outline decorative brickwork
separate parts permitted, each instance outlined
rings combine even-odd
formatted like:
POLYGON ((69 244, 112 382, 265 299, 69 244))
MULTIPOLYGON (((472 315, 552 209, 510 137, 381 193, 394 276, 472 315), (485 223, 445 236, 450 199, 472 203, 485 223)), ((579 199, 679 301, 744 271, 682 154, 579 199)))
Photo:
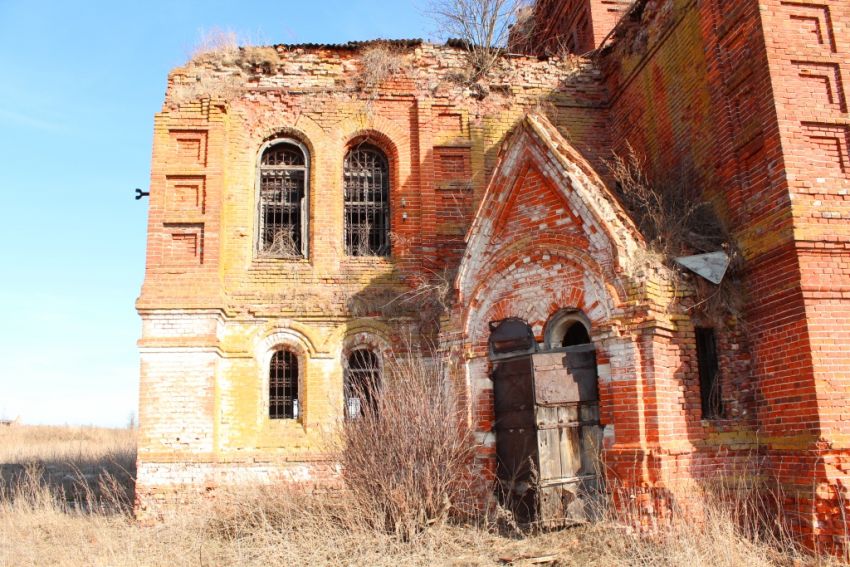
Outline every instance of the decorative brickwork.
POLYGON ((440 340, 449 375, 482 444, 477 463, 484 484, 496 476, 490 323, 510 317, 527 322, 541 350, 565 312, 588 323, 596 354, 605 469, 625 484, 647 490, 647 509, 667 498, 675 481, 701 479, 759 462, 765 475, 788 496, 783 508, 807 543, 838 548, 846 529, 850 456, 850 258, 850 121, 846 91, 850 62, 850 6, 838 0, 646 1, 540 0, 523 28, 536 31, 515 49, 554 58, 506 55, 484 82, 468 86, 457 81, 467 64, 462 49, 411 41, 391 44, 399 71, 364 91, 360 45, 267 47, 206 56, 171 73, 164 107, 155 120, 146 277, 137 306, 143 319, 138 510, 148 514, 185 490, 205 490, 224 483, 287 480, 336 487, 339 468, 321 451, 344 415, 343 367, 352 350, 364 345, 381 357, 402 348, 407 335, 440 340), (673 283, 618 200, 604 160, 630 147, 645 159, 646 175, 657 186, 695 185, 712 204, 741 258, 743 308, 713 320, 694 306, 696 290, 711 286, 692 274, 673 283), (308 198, 302 201, 306 257, 258 255, 259 158, 268 141, 296 141, 308 155, 308 198), (346 153, 364 143, 387 156, 390 256, 346 253, 344 167, 346 153), (298 358, 298 419, 268 419, 269 360, 282 347, 298 358), (703 416, 695 328, 711 328, 717 357, 717 409, 703 416), (449 310, 400 299, 447 280, 453 284, 449 310))

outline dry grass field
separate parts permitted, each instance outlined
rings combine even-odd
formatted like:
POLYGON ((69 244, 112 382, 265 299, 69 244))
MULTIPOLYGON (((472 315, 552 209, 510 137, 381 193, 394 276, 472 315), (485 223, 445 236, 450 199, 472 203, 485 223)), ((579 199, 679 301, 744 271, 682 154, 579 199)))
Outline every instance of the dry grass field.
POLYGON ((839 564, 834 560, 809 557, 775 539, 765 540, 736 528, 725 507, 709 507, 704 523, 673 521, 670 526, 640 533, 612 520, 566 530, 522 535, 491 518, 472 525, 436 524, 407 539, 381 532, 363 513, 341 498, 315 497, 274 486, 218 494, 217 498, 204 500, 156 524, 144 525, 134 521, 130 508, 135 450, 134 431, 91 428, 14 426, 0 429, 0 566, 186 566, 309 565, 426 566, 437 565, 476 566, 514 565, 679 566, 793 566, 839 564))

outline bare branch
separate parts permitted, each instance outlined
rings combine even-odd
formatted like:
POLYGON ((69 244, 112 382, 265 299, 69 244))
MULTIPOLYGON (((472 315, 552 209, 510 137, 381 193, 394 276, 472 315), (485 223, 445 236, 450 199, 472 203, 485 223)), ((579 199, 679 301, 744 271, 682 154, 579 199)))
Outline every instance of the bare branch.
POLYGON ((471 63, 474 70, 473 78, 477 78, 485 74, 492 68, 500 53, 507 43, 511 25, 515 22, 522 11, 530 4, 529 0, 431 0, 428 11, 443 33, 449 37, 462 40, 468 45, 471 63))

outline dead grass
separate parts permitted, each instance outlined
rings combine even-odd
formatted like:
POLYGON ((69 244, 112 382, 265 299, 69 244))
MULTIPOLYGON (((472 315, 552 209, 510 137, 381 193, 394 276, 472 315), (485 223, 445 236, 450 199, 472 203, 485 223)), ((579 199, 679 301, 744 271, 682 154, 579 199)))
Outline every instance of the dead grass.
POLYGON ((44 462, 50 461, 79 462, 83 461, 100 462, 104 459, 117 458, 123 461, 134 461, 136 448, 135 429, 114 429, 85 426, 35 426, 15 425, 0 428, 0 464, 21 464, 35 461, 44 462))
POLYGON ((429 526, 443 523, 450 517, 469 517, 469 505, 474 499, 470 492, 472 486, 470 466, 474 459, 476 445, 464 413, 454 394, 443 382, 443 368, 434 352, 424 353, 407 345, 408 356, 396 355, 384 361, 384 370, 380 384, 355 384, 352 394, 361 400, 359 415, 349 417, 343 426, 339 451, 345 482, 357 507, 363 511, 363 523, 377 531, 395 534, 409 541, 429 526))
POLYGON ((241 37, 232 31, 214 28, 202 33, 186 64, 172 74, 167 102, 176 105, 207 99, 232 100, 242 95, 245 85, 253 77, 274 72, 281 61, 274 47, 252 45, 249 39, 241 37))
POLYGON ((560 531, 502 535, 488 513, 462 525, 450 522, 436 523, 407 539, 373 528, 363 509, 340 497, 310 495, 280 485, 219 491, 214 499, 197 500, 181 513, 149 526, 134 522, 122 498, 132 481, 105 486, 99 504, 93 505, 98 481, 90 477, 79 478, 84 506, 69 500, 44 469, 24 462, 67 462, 66 472, 72 473, 80 455, 89 462, 99 459, 104 468, 133 451, 132 431, 88 428, 16 428, 0 430, 0 451, 3 465, 24 467, 24 473, 0 489, 0 566, 117 566, 262 565, 271 564, 405 566, 451 565, 455 566, 540 565, 577 566, 672 566, 695 567, 704 565, 738 567, 839 565, 838 560, 813 558, 776 539, 766 538, 734 521, 735 511, 743 509, 728 498, 707 500, 702 522, 689 521, 673 509, 670 523, 643 530, 633 529, 635 516, 612 517, 599 523, 560 531))
POLYGON ((364 90, 373 90, 379 87, 386 81, 401 71, 404 64, 403 56, 400 52, 385 44, 378 43, 364 48, 360 54, 360 65, 357 78, 359 83, 364 90))

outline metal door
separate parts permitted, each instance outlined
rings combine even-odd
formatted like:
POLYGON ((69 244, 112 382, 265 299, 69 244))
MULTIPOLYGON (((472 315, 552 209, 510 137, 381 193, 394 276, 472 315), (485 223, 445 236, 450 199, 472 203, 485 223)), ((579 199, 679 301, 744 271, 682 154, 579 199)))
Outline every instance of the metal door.
POLYGON ((536 475, 539 468, 531 355, 501 361, 496 364, 493 372, 496 445, 497 457, 497 476, 499 483, 499 495, 502 505, 511 510, 517 522, 524 523, 535 521, 537 514, 536 475))

